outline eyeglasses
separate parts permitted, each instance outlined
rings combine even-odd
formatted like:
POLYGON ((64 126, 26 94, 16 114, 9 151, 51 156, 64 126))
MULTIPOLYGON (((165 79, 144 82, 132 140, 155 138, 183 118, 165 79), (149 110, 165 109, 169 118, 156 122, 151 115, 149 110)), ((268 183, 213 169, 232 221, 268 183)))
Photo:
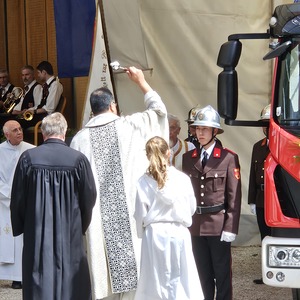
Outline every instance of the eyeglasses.
POLYGON ((117 106, 118 105, 115 101, 111 101, 111 104, 115 104, 117 106))

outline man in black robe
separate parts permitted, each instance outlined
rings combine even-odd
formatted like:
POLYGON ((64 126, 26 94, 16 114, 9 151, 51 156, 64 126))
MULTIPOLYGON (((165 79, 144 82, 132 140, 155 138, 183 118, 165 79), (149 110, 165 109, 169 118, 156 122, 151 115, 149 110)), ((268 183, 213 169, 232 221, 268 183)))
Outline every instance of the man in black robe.
POLYGON ((11 199, 11 217, 14 237, 24 232, 24 241, 22 267, 23 283, 23 300, 91 300, 91 288, 89 272, 83 241, 83 235, 90 224, 92 212, 96 197, 96 188, 90 165, 85 155, 67 146, 64 141, 67 125, 65 118, 59 113, 53 113, 44 118, 41 127, 44 140, 42 145, 24 152, 19 159, 14 176, 11 199))

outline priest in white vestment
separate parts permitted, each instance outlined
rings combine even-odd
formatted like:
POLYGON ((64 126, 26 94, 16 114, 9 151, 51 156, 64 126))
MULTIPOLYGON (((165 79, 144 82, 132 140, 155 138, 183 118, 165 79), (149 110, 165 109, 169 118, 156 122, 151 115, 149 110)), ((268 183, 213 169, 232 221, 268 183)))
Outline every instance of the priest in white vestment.
POLYGON ((92 221, 86 234, 87 238, 87 249, 92 283, 93 299, 125 300, 134 299, 135 290, 137 286, 141 242, 137 236, 135 220, 133 216, 134 212, 137 180, 146 170, 148 163, 145 153, 145 145, 147 140, 156 135, 168 140, 168 124, 166 108, 160 97, 149 85, 146 81, 142 71, 130 66, 126 71, 129 78, 139 86, 144 95, 145 111, 122 117, 117 116, 116 104, 110 91, 106 88, 100 88, 93 92, 90 99, 92 111, 94 116, 78 134, 72 139, 71 147, 80 151, 86 155, 90 161, 95 178, 97 189, 97 199, 93 212, 92 221))
POLYGON ((0 144, 0 280, 13 280, 12 288, 21 288, 22 274, 22 260, 23 234, 17 237, 13 237, 11 224, 10 209, 10 202, 12 182, 16 165, 21 154, 26 150, 34 147, 35 146, 23 141, 23 132, 19 123, 13 119, 5 123, 3 127, 3 132, 7 140, 0 144))

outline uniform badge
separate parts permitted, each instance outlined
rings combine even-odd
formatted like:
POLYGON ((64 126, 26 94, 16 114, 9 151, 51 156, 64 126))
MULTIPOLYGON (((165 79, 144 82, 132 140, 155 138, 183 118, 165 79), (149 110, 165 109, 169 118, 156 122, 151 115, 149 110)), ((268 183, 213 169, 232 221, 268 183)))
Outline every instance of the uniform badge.
POLYGON ((193 153, 192 154, 192 158, 193 158, 197 157, 198 153, 197 154, 197 149, 194 149, 193 153))
POLYGON ((218 158, 220 158, 221 154, 221 149, 219 148, 214 148, 213 155, 213 157, 218 158))
POLYGON ((204 119, 204 115, 205 114, 202 113, 198 114, 198 118, 199 120, 203 120, 204 119))
POLYGON ((240 169, 239 168, 235 168, 234 170, 234 174, 235 178, 239 180, 240 178, 240 169))
POLYGON ((191 115, 191 119, 194 119, 196 115, 197 111, 195 108, 193 110, 192 108, 191 115))

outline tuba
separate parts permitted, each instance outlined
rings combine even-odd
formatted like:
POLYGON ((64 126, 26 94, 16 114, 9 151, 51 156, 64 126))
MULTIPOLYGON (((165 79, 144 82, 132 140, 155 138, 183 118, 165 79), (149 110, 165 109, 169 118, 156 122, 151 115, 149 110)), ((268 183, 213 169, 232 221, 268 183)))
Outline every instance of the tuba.
POLYGON ((19 87, 15 87, 12 91, 12 92, 8 94, 6 99, 3 103, 4 110, 6 113, 10 113, 18 102, 17 101, 22 97, 24 93, 23 89, 19 87))

